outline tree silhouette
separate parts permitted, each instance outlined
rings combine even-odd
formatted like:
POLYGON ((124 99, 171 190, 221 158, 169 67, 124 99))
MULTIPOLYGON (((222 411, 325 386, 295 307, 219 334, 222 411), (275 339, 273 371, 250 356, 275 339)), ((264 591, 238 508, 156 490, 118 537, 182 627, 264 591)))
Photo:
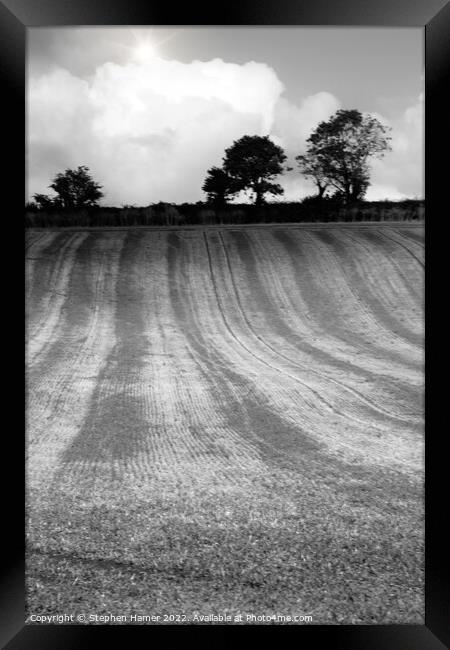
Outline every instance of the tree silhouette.
POLYGON ((283 164, 286 159, 284 151, 270 140, 268 136, 243 136, 242 138, 234 142, 232 146, 225 150, 225 154, 223 167, 225 171, 233 180, 235 191, 250 189, 255 193, 255 204, 260 205, 265 201, 265 194, 281 195, 285 192, 280 185, 272 182, 275 177, 284 172, 283 164))
POLYGON ((321 162, 313 152, 309 151, 305 154, 296 156, 299 168, 302 174, 306 177, 312 178, 316 185, 318 190, 318 197, 323 199, 326 190, 329 185, 329 182, 322 166, 321 162))
POLYGON ((232 197, 237 191, 234 187, 234 182, 230 175, 222 169, 217 167, 213 167, 208 170, 207 175, 203 184, 202 190, 207 193, 208 202, 212 203, 219 207, 225 205, 228 199, 232 197))
POLYGON ((49 210, 58 206, 56 199, 53 199, 47 195, 38 193, 33 195, 33 197, 35 204, 31 203, 32 207, 34 204, 40 210, 49 210))
POLYGON ((65 172, 57 174, 49 186, 56 192, 57 197, 53 199, 44 194, 35 194, 33 198, 44 209, 48 207, 79 208, 97 205, 99 199, 103 197, 100 185, 94 181, 90 174, 88 166, 80 166, 76 169, 66 169, 65 172))
POLYGON ((385 153, 391 149, 389 142, 391 138, 387 134, 390 129, 382 124, 375 118, 369 115, 363 115, 357 110, 344 110, 340 109, 327 121, 321 122, 308 139, 306 153, 296 158, 303 173, 313 178, 318 186, 320 191, 324 184, 334 187, 338 196, 342 196, 347 204, 353 201, 363 198, 370 183, 370 176, 368 164, 370 157, 382 158, 385 153))

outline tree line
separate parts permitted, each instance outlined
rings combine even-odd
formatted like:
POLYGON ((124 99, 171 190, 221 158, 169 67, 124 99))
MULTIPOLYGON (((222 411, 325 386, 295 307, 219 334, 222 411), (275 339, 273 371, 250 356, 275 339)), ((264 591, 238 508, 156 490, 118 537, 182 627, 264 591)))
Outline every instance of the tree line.
MULTIPOLYGON (((369 164, 370 157, 381 157, 390 149, 388 128, 370 115, 364 116, 359 110, 338 110, 329 120, 320 122, 306 142, 306 151, 295 158, 300 172, 316 184, 319 199, 324 198, 327 191, 329 197, 340 200, 347 205, 364 197, 370 183, 369 164)), ((218 206, 223 205, 240 191, 249 191, 253 193, 255 204, 260 205, 264 202, 266 194, 283 195, 283 187, 274 181, 277 176, 293 169, 284 165, 287 157, 283 149, 272 142, 268 136, 244 136, 226 150, 222 166, 209 169, 202 188, 208 195, 208 201, 218 206)))
MULTIPOLYGON (((381 158, 390 149, 390 128, 383 125, 375 117, 364 115, 356 109, 348 110, 340 109, 327 121, 320 122, 307 140, 305 152, 294 157, 301 174, 315 183, 317 190, 317 199, 331 198, 346 205, 363 199, 370 184, 369 162, 372 157, 381 158)), ((208 171, 201 189, 207 194, 207 202, 215 207, 223 207, 240 192, 253 194, 254 203, 260 206, 266 202, 267 195, 280 196, 284 193, 282 186, 276 182, 277 177, 293 168, 286 165, 287 157, 284 151, 267 136, 245 135, 225 150, 222 167, 213 166, 208 171)), ((54 198, 44 194, 33 194, 34 204, 27 204, 40 210, 89 207, 98 205, 98 201, 103 197, 102 188, 90 175, 89 168, 83 165, 74 170, 68 169, 56 175, 49 187, 57 194, 54 198)))

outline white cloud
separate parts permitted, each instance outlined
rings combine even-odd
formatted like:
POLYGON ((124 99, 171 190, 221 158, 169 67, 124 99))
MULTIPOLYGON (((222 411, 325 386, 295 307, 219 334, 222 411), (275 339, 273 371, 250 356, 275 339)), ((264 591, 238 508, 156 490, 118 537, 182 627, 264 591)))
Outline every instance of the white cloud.
POLYGON ((424 197, 424 96, 422 92, 414 105, 406 109, 400 117, 389 124, 392 128, 391 141, 392 151, 387 153, 381 160, 374 160, 371 166, 372 170, 371 183, 367 193, 367 199, 374 200, 387 198, 396 199, 420 197, 424 197))
MULTIPOLYGON (((295 200, 313 192, 315 187, 297 172, 294 157, 303 151, 306 139, 319 122, 328 119, 341 105, 338 99, 328 92, 320 92, 305 98, 298 107, 283 96, 284 87, 273 69, 263 63, 250 62, 240 65, 218 59, 185 63, 156 56, 121 64, 108 62, 97 67, 94 75, 86 79, 75 76, 60 67, 32 78, 28 86, 28 193, 45 192, 54 174, 67 168, 86 164, 105 191, 104 204, 117 205, 124 203, 143 205, 162 200, 175 202, 194 201, 205 198, 201 188, 208 167, 221 164, 225 149, 245 134, 268 135, 285 150, 294 170, 278 180, 285 187, 285 200, 295 200)), ((421 187, 423 137, 422 98, 406 112, 394 127, 393 152, 373 165, 373 180, 368 199, 387 191, 392 198, 418 194, 417 187, 421 187)))
POLYGON ((277 135, 281 144, 287 153, 293 156, 298 155, 304 149, 306 140, 317 125, 322 121, 326 120, 341 107, 339 100, 333 95, 327 92, 320 92, 305 98, 299 107, 290 102, 285 97, 280 97, 275 107, 275 117, 273 129, 273 133, 277 135))
POLYGON ((48 148, 61 147, 65 152, 65 166, 87 164, 96 178, 105 185, 105 203, 114 204, 127 203, 146 204, 157 200, 190 201, 202 198, 201 186, 207 170, 211 165, 220 165, 225 148, 242 135, 268 133, 272 127, 275 105, 284 88, 272 69, 264 64, 252 62, 241 65, 226 63, 219 59, 206 62, 197 61, 187 64, 155 57, 143 62, 120 65, 109 63, 100 66, 88 82, 59 69, 31 81, 29 88, 29 192, 46 191, 41 182, 46 173, 46 185, 57 171, 52 166, 53 156, 48 148))
POLYGON ((88 97, 89 89, 86 81, 73 76, 68 71, 57 68, 48 74, 36 79, 31 78, 28 90, 29 141, 32 146, 44 141, 47 145, 57 143, 63 143, 68 146, 75 132, 81 134, 85 131, 86 123, 91 117, 91 110, 88 97))

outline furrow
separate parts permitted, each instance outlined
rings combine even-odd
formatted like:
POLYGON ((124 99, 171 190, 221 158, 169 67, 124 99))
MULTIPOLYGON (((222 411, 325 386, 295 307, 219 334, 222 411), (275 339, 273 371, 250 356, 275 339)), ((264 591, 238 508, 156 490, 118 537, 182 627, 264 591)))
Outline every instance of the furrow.
MULTIPOLYGON (((395 380, 408 384, 414 370, 403 356, 397 361, 392 350, 387 351, 378 345, 374 337, 367 339, 368 323, 361 311, 353 293, 347 289, 347 279, 340 276, 334 268, 331 274, 326 251, 319 249, 314 239, 309 240, 308 257, 304 257, 305 249, 301 252, 292 240, 278 241, 272 236, 266 237, 262 235, 252 240, 252 248, 258 251, 258 266, 265 279, 264 287, 269 293, 271 302, 278 305, 277 313, 289 330, 285 338, 291 356, 299 348, 309 353, 314 363, 329 368, 337 368, 348 376, 357 375, 359 383, 368 374, 395 380), (328 288, 330 276, 336 286, 328 288), (315 270, 310 273, 309 266, 315 270), (340 325, 341 318, 345 327, 340 325)), ((244 260, 248 254, 245 249, 239 256, 244 260)), ((254 295, 250 291, 249 300, 254 295)))
POLYGON ((401 246, 424 270, 425 266, 422 251, 423 251, 423 247, 419 245, 416 247, 421 249, 421 257, 415 254, 411 248, 404 243, 405 239, 414 247, 414 245, 409 238, 403 236, 401 232, 393 231, 388 235, 385 231, 377 230, 377 234, 385 239, 388 239, 395 243, 397 246, 401 246))
POLYGON ((373 309, 392 331, 413 345, 419 351, 423 349, 424 342, 423 335, 423 304, 417 291, 411 288, 411 283, 423 288, 424 276, 422 271, 415 262, 406 264, 397 262, 399 253, 403 255, 402 248, 393 248, 387 243, 374 231, 369 231, 357 240, 351 235, 346 235, 357 246, 361 246, 366 253, 360 257, 361 269, 366 280, 367 292, 367 297, 370 301, 373 309), (376 278, 373 269, 377 269, 376 278))
POLYGON ((348 286, 354 295, 357 302, 371 324, 373 331, 378 333, 380 343, 388 350, 392 350, 392 355, 402 355, 404 363, 415 362, 420 368, 423 363, 422 349, 423 339, 419 334, 411 332, 407 326, 399 320, 396 314, 396 300, 402 301, 403 297, 397 288, 386 286, 395 279, 384 278, 383 273, 382 261, 378 258, 373 249, 364 239, 366 232, 364 231, 360 237, 353 237, 349 232, 329 234, 321 231, 318 236, 329 249, 331 255, 339 256, 335 259, 336 269, 341 268, 342 272, 348 277, 348 286))
MULTIPOLYGON (((228 265, 230 276, 233 280, 233 286, 243 315, 248 325, 259 339, 274 353, 305 374, 315 375, 324 381, 333 383, 340 389, 348 392, 369 407, 373 416, 373 411, 397 419, 409 421, 410 418, 392 410, 387 410, 348 384, 350 374, 355 371, 360 374, 354 379, 361 384, 361 377, 367 381, 369 377, 373 380, 375 375, 360 370, 349 364, 343 364, 329 354, 324 353, 320 348, 309 346, 304 337, 299 337, 292 329, 288 328, 280 317, 267 295, 265 288, 260 281, 260 274, 256 271, 248 281, 251 285, 251 292, 247 293, 246 306, 252 303, 252 296, 256 298, 256 303, 261 309, 254 326, 250 323, 243 305, 244 301, 239 298, 239 292, 228 253, 226 252, 228 265), (290 352, 289 356, 281 351, 283 345, 278 343, 279 334, 284 334, 284 339, 295 341, 296 345, 290 352), (276 330, 277 347, 268 342, 264 335, 256 335, 256 327, 266 334, 276 330), (347 380, 344 382, 333 377, 333 366, 340 366, 347 373, 347 380), (301 354, 301 364, 296 361, 300 354, 301 354)), ((244 273, 246 280, 249 276, 249 261, 256 269, 256 261, 250 246, 246 246, 242 253, 241 260, 244 264, 244 269, 240 266, 240 279, 244 273)), ((266 266, 265 267, 265 279, 271 278, 266 266)), ((233 260, 235 266, 239 259, 239 255, 234 255, 233 260)), ((226 247, 222 238, 222 243, 226 251, 226 247)), ((240 288, 244 283, 240 281, 240 288)))
POLYGON ((27 487, 36 486, 44 475, 47 481, 58 470, 60 457, 73 440, 81 426, 97 381, 97 377, 108 351, 113 343, 111 329, 114 315, 109 303, 103 304, 103 296, 112 295, 117 277, 116 261, 122 242, 116 238, 99 238, 93 235, 96 253, 92 257, 93 264, 82 270, 81 265, 75 265, 72 271, 72 289, 65 311, 65 317, 57 339, 44 359, 28 371, 27 384, 27 449, 29 457, 27 464, 27 487), (83 277, 83 294, 81 303, 75 287, 81 280, 77 267, 83 277), (78 319, 76 325, 71 318, 75 312, 78 319))
MULTIPOLYGON (((373 435, 380 423, 361 421, 347 411, 341 417, 343 423, 339 422, 339 414, 334 410, 327 415, 315 400, 308 399, 307 394, 296 391, 290 391, 289 384, 284 385, 280 392, 280 382, 259 370, 256 375, 260 384, 270 381, 270 386, 268 394, 275 410, 283 415, 284 419, 293 423, 301 421, 311 435, 318 440, 326 440, 327 444, 331 446, 338 444, 342 447, 355 447, 354 441, 359 440, 364 437, 366 445, 377 446, 376 438, 379 434, 373 435)), ((403 440, 402 445, 409 445, 409 439, 414 430, 409 427, 402 433, 396 428, 395 430, 385 424, 382 428, 385 436, 390 439, 392 447, 399 444, 399 437, 403 440)), ((217 250, 215 250, 214 260, 217 269, 218 263, 217 250)), ((243 362, 233 362, 238 368, 243 362)), ((232 309, 228 308, 227 313, 231 313, 232 309)), ((221 314, 225 311, 222 307, 221 314)), ((394 457, 398 455, 394 451, 394 457)))
POLYGON ((61 244, 58 238, 51 242, 42 254, 48 257, 48 262, 39 266, 44 267, 44 273, 34 273, 31 278, 31 294, 28 298, 27 303, 26 332, 27 336, 27 362, 30 368, 47 352, 61 322, 62 315, 62 309, 67 297, 67 290, 70 276, 75 257, 87 236, 82 233, 68 238, 61 244))

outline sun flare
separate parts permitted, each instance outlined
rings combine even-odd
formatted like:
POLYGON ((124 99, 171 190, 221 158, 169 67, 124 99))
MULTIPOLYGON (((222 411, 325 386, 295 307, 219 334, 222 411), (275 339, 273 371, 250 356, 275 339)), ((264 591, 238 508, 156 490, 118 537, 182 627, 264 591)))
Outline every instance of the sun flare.
POLYGON ((154 45, 148 41, 143 41, 133 48, 133 58, 140 62, 145 62, 150 60, 156 56, 156 49, 154 45))

